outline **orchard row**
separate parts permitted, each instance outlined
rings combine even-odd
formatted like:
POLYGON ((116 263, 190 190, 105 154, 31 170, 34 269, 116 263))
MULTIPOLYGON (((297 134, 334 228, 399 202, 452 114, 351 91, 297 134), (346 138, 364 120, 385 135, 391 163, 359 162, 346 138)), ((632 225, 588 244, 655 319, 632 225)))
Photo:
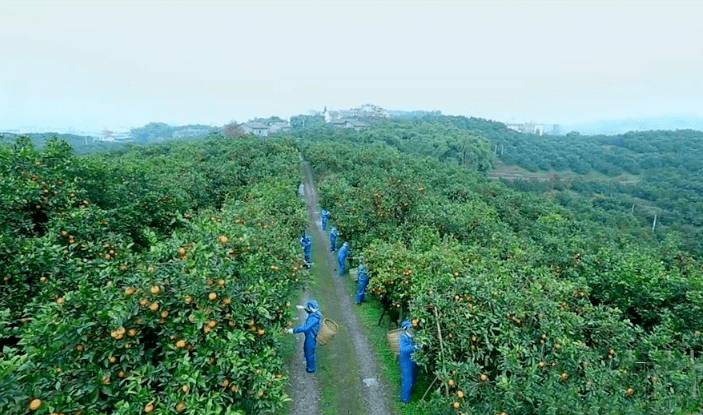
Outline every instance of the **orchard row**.
POLYGON ((365 254, 370 272, 370 292, 411 319, 418 342, 427 346, 415 353, 415 359, 433 384, 428 402, 418 402, 424 391, 415 391, 415 404, 429 413, 495 413, 520 414, 547 413, 579 414, 670 413, 699 411, 703 344, 700 323, 703 319, 703 269, 700 261, 681 250, 673 233, 660 241, 633 219, 593 210, 583 216, 540 196, 514 191, 467 169, 374 146, 352 146, 344 143, 316 142, 305 145, 304 152, 316 172, 321 203, 335 211, 335 224, 352 243, 353 252, 365 254))
POLYGON ((167 413, 208 414, 279 413, 287 399, 284 386, 287 381, 278 345, 282 329, 289 326, 288 299, 306 278, 296 239, 306 222, 305 207, 295 194, 300 175, 298 151, 287 142, 242 139, 237 141, 214 138, 202 143, 138 148, 117 154, 76 157, 62 141, 51 141, 43 152, 35 150, 27 140, 20 139, 15 146, 0 148, 1 257, 0 342, 4 348, 0 364, 0 412, 18 414, 116 414, 167 413))

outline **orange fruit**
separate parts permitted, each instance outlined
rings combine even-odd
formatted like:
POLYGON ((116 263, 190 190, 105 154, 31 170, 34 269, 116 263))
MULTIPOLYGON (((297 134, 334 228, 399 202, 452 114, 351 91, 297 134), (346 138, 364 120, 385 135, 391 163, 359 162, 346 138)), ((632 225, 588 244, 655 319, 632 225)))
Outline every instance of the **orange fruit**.
POLYGON ((182 339, 180 341, 179 339, 176 343, 177 348, 184 348, 186 345, 186 341, 182 339))
POLYGON ((153 294, 159 294, 161 291, 161 287, 157 285, 152 285, 150 288, 150 292, 153 294))
POLYGON ((159 307, 159 305, 158 301, 154 301, 154 302, 150 304, 149 309, 152 311, 157 311, 159 307))
POLYGON ((217 294, 214 292, 210 292, 208 295, 208 299, 212 301, 216 300, 217 298, 217 294))
POLYGON ((153 402, 152 404, 151 402, 146 405, 145 404, 144 411, 145 413, 149 413, 153 412, 155 408, 153 402))
POLYGON ((226 236, 222 235, 219 236, 219 241, 224 244, 228 242, 228 238, 226 236))
POLYGON ((125 294, 128 295, 132 295, 136 292, 136 288, 134 287, 128 286, 130 287, 125 288, 125 294))
POLYGON ((488 380, 488 376, 485 374, 481 374, 480 376, 480 380, 482 381, 486 381, 488 380))
POLYGON ((35 398, 30 402, 29 407, 30 410, 33 411, 37 410, 41 405, 42 403, 41 399, 35 398))
POLYGON ((182 392, 184 393, 188 393, 190 389, 191 388, 187 385, 183 385, 181 388, 182 392))
POLYGON ((193 299, 194 298, 190 295, 186 295, 184 299, 185 302, 188 303, 192 303, 193 299))

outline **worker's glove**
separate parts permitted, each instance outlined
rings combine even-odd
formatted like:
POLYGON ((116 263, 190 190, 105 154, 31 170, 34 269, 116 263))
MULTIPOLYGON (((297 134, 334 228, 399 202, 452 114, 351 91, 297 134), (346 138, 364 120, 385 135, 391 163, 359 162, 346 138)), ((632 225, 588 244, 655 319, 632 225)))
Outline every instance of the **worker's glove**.
POLYGON ((290 329, 287 329, 287 332, 291 334, 295 333, 294 332, 292 328, 288 328, 290 329))
POLYGON ((296 308, 300 310, 304 310, 306 307, 302 305, 296 305, 296 308))

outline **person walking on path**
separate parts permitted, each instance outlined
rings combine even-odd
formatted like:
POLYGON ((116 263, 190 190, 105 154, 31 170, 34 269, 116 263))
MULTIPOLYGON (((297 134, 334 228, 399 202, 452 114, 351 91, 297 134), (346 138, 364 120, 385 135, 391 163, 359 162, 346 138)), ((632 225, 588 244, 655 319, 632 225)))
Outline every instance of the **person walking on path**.
POLYGON ((305 306, 296 306, 305 310, 309 314, 304 324, 297 327, 288 329, 289 333, 305 333, 304 350, 304 356, 306 360, 306 371, 313 374, 316 370, 316 360, 315 355, 316 339, 322 318, 322 316, 319 311, 319 306, 316 300, 312 299, 307 302, 305 306))
POLYGON ((348 242, 344 242, 342 247, 338 250, 337 257, 339 266, 338 271, 338 275, 343 275, 345 271, 345 261, 346 259, 349 255, 349 246, 348 242))
POLYGON ((300 243, 303 248, 304 252, 304 260, 306 264, 306 265, 309 269, 311 262, 311 237, 306 234, 304 234, 301 238, 300 243))
POLYGON ((400 400, 406 403, 409 402, 414 384, 417 376, 418 367, 412 356, 416 349, 423 348, 415 344, 412 338, 412 323, 408 320, 404 320, 401 324, 401 328, 405 330, 399 335, 399 358, 401 377, 401 387, 400 400))
POLYGON ((327 225, 329 216, 330 216, 330 212, 325 209, 322 209, 321 214, 322 225, 322 229, 325 230, 327 225))
POLYGON ((363 301, 365 297, 365 292, 367 284, 369 279, 368 270, 367 266, 365 264, 365 257, 362 255, 360 255, 359 260, 359 264, 357 268, 357 283, 356 304, 360 305, 363 301))
POLYGON ((336 240, 339 235, 338 231, 334 226, 331 231, 329 236, 330 240, 330 251, 333 252, 336 250, 336 240))

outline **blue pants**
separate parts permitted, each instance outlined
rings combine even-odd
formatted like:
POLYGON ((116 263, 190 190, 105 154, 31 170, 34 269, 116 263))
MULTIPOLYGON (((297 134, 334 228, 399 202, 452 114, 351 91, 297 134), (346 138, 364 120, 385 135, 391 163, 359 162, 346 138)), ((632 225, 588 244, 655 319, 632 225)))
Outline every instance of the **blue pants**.
POLYGON ((336 249, 336 237, 332 237, 331 235, 330 240, 330 248, 331 252, 334 252, 336 249))
POLYGON ((345 258, 338 258, 339 268, 338 273, 340 276, 344 274, 345 270, 345 258))
POLYGON ((365 292, 368 281, 368 277, 359 277, 357 281, 356 303, 359 304, 364 300, 365 296, 365 292))
POLYGON ((316 340, 314 336, 306 333, 305 337, 304 346, 304 354, 306 361, 306 371, 309 373, 314 373, 316 370, 316 365, 315 352, 316 340))
POLYGON ((322 229, 325 230, 327 225, 328 221, 327 217, 322 217, 322 229))
POLYGON ((400 360, 401 382, 401 392, 400 397, 403 402, 409 402, 417 374, 418 368, 416 363, 409 358, 411 357, 404 358, 401 354, 400 360))
POLYGON ((304 252, 304 258, 306 262, 311 262, 310 253, 311 255, 311 250, 309 249, 305 249, 304 252))

